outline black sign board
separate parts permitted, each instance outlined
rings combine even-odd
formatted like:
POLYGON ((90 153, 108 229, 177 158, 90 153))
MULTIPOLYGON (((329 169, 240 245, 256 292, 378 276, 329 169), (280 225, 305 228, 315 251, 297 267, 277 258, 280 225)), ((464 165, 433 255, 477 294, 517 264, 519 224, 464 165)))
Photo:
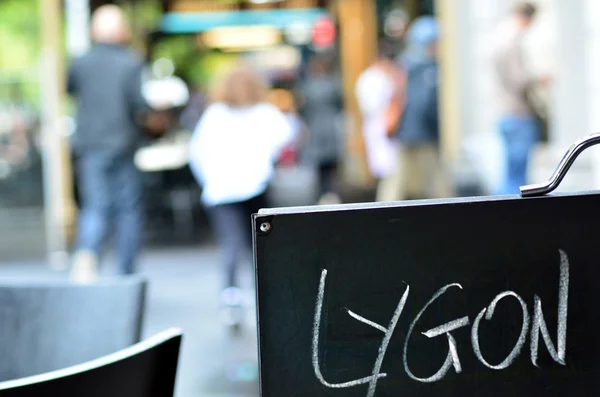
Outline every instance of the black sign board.
POLYGON ((600 308, 600 242, 598 238, 600 193, 583 193, 572 195, 561 194, 534 198, 508 197, 339 206, 327 208, 303 208, 262 211, 253 218, 258 302, 261 393, 262 397, 391 396, 591 396, 600 393, 600 308))

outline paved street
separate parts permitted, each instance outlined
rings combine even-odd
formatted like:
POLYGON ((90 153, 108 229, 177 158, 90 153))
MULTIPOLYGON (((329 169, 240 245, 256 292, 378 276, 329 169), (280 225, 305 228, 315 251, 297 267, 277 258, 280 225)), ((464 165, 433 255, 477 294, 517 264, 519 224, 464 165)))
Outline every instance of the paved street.
MULTIPOLYGON (((150 285, 144 333, 148 336, 170 327, 181 327, 184 333, 176 397, 247 397, 258 396, 256 340, 256 329, 253 314, 250 309, 241 335, 230 334, 218 321, 218 298, 222 282, 219 263, 219 254, 213 246, 193 248, 150 249, 144 256, 142 273, 150 279, 150 285)), ((0 263, 0 277, 43 277, 55 278, 66 277, 61 273, 56 273, 36 261, 0 263)), ((243 285, 250 292, 252 284, 251 267, 249 263, 243 270, 243 285)), ((114 270, 108 267, 102 270, 109 274, 114 270)))

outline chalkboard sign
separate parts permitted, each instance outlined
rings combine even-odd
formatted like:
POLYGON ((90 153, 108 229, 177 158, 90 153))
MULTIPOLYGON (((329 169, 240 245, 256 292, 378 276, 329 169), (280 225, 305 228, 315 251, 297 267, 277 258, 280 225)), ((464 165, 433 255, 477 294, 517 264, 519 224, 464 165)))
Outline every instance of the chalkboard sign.
POLYGON ((264 210, 253 218, 258 303, 261 397, 390 396, 593 396, 600 392, 600 310, 596 306, 600 301, 600 193, 583 193, 532 198, 505 197, 341 206, 337 207, 264 210))

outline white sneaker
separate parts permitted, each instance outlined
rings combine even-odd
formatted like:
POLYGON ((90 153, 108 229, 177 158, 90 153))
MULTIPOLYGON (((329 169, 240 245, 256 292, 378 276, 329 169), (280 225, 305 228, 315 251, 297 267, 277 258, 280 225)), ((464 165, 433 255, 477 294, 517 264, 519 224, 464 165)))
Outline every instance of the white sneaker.
POLYGON ((230 287, 223 290, 220 297, 221 303, 220 317, 223 324, 229 327, 238 327, 242 324, 244 309, 244 296, 242 290, 236 287, 230 287))
POLYGON ((236 287, 228 287, 221 292, 221 302, 222 306, 234 307, 243 306, 244 299, 244 295, 241 289, 236 287))
POLYGON ((99 278, 98 269, 98 259, 96 255, 89 251, 81 251, 74 254, 70 277, 71 281, 78 284, 87 284, 92 283, 99 278))

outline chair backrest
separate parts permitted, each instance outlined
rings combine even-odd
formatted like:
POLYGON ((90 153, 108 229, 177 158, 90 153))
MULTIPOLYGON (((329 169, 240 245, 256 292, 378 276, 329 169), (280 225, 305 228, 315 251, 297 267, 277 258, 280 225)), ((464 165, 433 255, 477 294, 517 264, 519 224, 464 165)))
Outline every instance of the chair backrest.
POLYGON ((89 285, 78 285, 63 281, 38 281, 0 280, 0 381, 19 378, 52 371, 89 361, 121 350, 140 341, 145 299, 146 281, 135 277, 103 281, 89 285))
POLYGON ((0 397, 32 397, 47 396, 78 397, 82 396, 91 397, 164 397, 173 396, 182 334, 179 329, 170 329, 128 348, 104 357, 71 367, 39 375, 4 382, 0 382, 0 397))

